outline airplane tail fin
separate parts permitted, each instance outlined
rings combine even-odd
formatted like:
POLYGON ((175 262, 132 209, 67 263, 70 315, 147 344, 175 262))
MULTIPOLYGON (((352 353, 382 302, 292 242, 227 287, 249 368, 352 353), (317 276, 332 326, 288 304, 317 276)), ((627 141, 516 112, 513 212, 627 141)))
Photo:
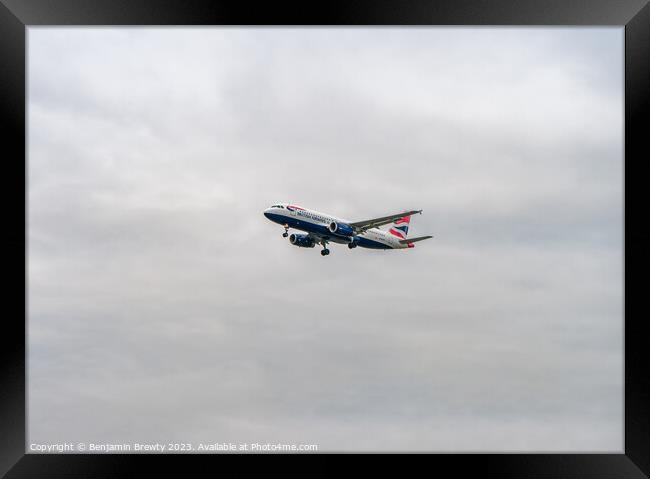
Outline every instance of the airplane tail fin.
POLYGON ((406 239, 410 222, 411 216, 406 216, 395 220, 392 224, 390 230, 389 228, 389 233, 397 237, 402 240, 406 239))

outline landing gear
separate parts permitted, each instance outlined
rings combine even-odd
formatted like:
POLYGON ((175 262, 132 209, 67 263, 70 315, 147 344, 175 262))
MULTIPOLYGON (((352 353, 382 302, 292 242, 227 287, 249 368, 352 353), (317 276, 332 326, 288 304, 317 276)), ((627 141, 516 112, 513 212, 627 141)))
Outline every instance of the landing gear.
POLYGON ((353 242, 352 243, 348 243, 348 248, 351 249, 356 248, 357 246, 357 244, 353 242))
POLYGON ((284 225, 283 226, 285 230, 285 231, 282 235, 285 239, 288 235, 289 226, 286 224, 284 225))
POLYGON ((329 255, 330 251, 327 247, 327 241, 323 240, 322 239, 321 243, 323 247, 323 251, 322 249, 321 254, 323 256, 325 256, 329 255))

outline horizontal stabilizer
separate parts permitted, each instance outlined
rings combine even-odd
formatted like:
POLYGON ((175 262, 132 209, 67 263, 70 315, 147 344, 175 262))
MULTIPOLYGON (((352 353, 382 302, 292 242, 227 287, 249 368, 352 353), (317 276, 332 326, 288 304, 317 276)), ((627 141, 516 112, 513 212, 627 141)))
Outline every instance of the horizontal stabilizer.
POLYGON ((428 239, 434 237, 432 236, 421 236, 423 237, 419 237, 408 239, 400 240, 399 243, 401 244, 405 244, 412 243, 428 239))

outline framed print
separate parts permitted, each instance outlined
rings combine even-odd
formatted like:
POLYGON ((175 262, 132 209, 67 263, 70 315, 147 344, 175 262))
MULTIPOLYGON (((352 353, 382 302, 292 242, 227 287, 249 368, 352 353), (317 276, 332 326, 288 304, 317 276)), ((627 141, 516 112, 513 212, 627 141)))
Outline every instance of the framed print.
POLYGON ((633 212, 643 201, 647 120, 650 7, 643 1, 574 3, 558 2, 413 2, 403 5, 335 2, 314 10, 269 3, 252 8, 233 2, 55 2, 2 0, 0 7, 6 183, 9 224, 5 236, 11 273, 6 289, 10 310, 2 374, 3 397, 0 472, 10 478, 43 475, 119 476, 157 463, 169 468, 242 455, 328 456, 333 453, 426 454, 428 460, 468 473, 485 472, 502 477, 646 477, 650 471, 647 362, 639 281, 632 275, 647 264, 646 239, 633 212))

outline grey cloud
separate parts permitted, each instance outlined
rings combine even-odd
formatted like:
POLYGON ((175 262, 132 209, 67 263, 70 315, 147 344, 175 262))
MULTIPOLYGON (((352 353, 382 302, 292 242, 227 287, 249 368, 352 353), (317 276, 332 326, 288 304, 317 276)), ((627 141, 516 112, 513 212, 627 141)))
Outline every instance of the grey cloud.
POLYGON ((29 28, 29 263, 29 442, 207 441, 318 443, 323 450, 468 450, 621 451, 622 439, 622 29, 85 29, 29 28), (413 218, 410 235, 434 234, 435 238, 408 251, 378 252, 334 247, 330 257, 291 247, 260 213, 269 203, 286 200, 355 220, 416 206, 425 212, 413 218))

